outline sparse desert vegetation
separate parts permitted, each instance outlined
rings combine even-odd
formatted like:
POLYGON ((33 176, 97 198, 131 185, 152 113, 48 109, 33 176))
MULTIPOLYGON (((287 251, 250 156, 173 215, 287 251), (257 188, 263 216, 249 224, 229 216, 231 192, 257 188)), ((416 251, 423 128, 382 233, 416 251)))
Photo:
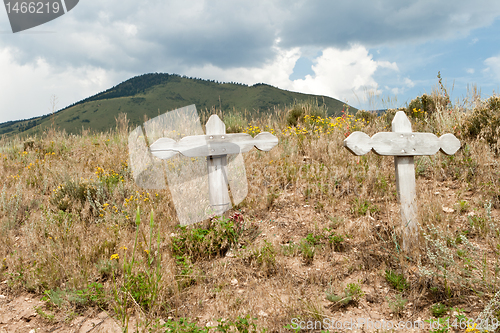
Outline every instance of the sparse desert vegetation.
MULTIPOLYGON (((272 131, 281 141, 271 152, 252 151, 244 156, 249 187, 247 199, 225 215, 187 227, 179 227, 168 190, 144 190, 135 185, 128 166, 127 140, 129 128, 125 114, 118 119, 116 129, 103 133, 66 134, 56 129, 47 130, 43 135, 29 138, 3 138, 0 143, 0 283, 0 292, 12 295, 31 293, 44 300, 43 306, 37 307, 39 326, 71 325, 75 318, 105 311, 121 325, 142 332, 269 332, 295 331, 291 320, 316 321, 361 318, 439 322, 474 319, 500 320, 500 157, 500 96, 482 99, 476 94, 452 104, 443 87, 431 94, 418 97, 405 110, 412 121, 413 131, 456 134, 463 146, 453 157, 442 154, 415 158, 419 219, 419 250, 403 254, 400 221, 394 175, 393 158, 372 154, 353 156, 341 144, 348 134, 358 129, 370 135, 389 130, 396 109, 379 116, 363 111, 327 119, 324 107, 300 103, 258 119, 246 119, 242 114, 220 114, 227 127, 255 134, 263 130, 272 131)), ((448 330, 465 332, 468 325, 448 330)), ((201 124, 208 116, 203 113, 201 124)))

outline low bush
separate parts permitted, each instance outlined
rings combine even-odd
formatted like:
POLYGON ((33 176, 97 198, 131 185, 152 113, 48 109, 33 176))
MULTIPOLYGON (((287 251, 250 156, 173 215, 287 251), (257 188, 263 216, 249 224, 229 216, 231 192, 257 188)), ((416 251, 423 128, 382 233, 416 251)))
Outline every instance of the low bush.
POLYGON ((492 150, 496 155, 500 154, 500 96, 492 96, 480 106, 475 108, 472 113, 467 116, 463 122, 461 134, 464 139, 470 139, 474 140, 477 139, 486 141, 492 150))

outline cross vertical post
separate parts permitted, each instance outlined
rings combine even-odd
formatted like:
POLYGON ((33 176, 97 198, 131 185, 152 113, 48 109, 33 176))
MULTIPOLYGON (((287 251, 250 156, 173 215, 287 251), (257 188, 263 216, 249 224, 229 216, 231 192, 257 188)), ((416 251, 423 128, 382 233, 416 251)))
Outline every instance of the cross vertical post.
MULTIPOLYGON (((398 196, 400 203, 400 212, 402 220, 403 234, 403 248, 405 251, 413 247, 416 238, 417 230, 417 218, 416 195, 416 185, 414 163, 414 156, 394 156, 394 160, 396 179, 396 185, 398 196)), ((401 133, 411 133, 412 131, 410 122, 404 112, 397 112, 392 122, 392 132, 401 133)))
MULTIPOLYGON (((209 196, 210 204, 214 214, 220 215, 231 207, 231 201, 229 197, 227 173, 227 155, 216 155, 214 156, 207 156, 208 177, 209 183, 209 196)), ((226 133, 225 124, 221 121, 219 117, 212 114, 206 124, 206 134, 210 137, 214 135, 220 135, 222 139, 226 133)))

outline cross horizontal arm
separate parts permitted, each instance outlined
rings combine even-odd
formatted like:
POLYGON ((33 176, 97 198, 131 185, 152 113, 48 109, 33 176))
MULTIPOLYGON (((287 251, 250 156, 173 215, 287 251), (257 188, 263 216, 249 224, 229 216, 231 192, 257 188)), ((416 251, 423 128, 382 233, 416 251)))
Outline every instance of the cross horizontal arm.
POLYGON ((415 133, 409 132, 405 133, 391 132, 381 132, 374 135, 371 138, 366 134, 362 132, 353 132, 349 137, 344 140, 343 145, 352 153, 356 155, 363 155, 372 150, 378 155, 401 156, 435 155, 439 150, 448 155, 453 155, 460 147, 460 141, 452 134, 446 134, 438 138, 437 136, 431 133, 415 133))
POLYGON ((151 152, 154 156, 163 159, 168 159, 174 156, 178 153, 188 157, 221 156, 219 155, 235 154, 247 152, 255 146, 258 150, 269 151, 279 142, 277 137, 268 132, 261 132, 254 138, 248 134, 244 133, 209 135, 201 135, 185 137, 178 141, 168 138, 161 138, 156 141, 150 146, 151 152))

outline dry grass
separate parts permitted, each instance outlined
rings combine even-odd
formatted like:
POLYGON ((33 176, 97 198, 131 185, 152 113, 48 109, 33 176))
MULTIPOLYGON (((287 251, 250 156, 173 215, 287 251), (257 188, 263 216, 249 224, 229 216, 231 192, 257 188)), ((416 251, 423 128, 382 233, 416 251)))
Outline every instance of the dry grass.
MULTIPOLYGON (((419 249, 412 253, 400 253, 401 231, 392 158, 369 154, 359 157, 352 155, 341 145, 347 134, 356 129, 370 134, 390 130, 391 112, 382 117, 324 119, 313 106, 302 107, 297 127, 288 127, 286 110, 279 110, 267 118, 252 120, 246 130, 254 133, 266 128, 273 130, 280 139, 279 145, 269 152, 252 151, 244 156, 250 192, 247 198, 224 218, 180 229, 168 190, 146 191, 135 186, 127 165, 127 123, 124 117, 117 120, 117 130, 102 134, 69 135, 53 130, 31 140, 3 139, 0 148, 0 176, 3 180, 0 199, 0 279, 11 292, 27 291, 46 296, 48 312, 62 322, 73 315, 102 308, 114 314, 126 326, 130 316, 138 316, 142 330, 161 330, 157 320, 171 318, 162 331, 183 317, 203 328, 207 325, 236 329, 239 325, 284 332, 294 317, 304 320, 344 319, 353 317, 427 319, 432 316, 431 307, 439 302, 449 309, 463 309, 468 318, 476 318, 499 289, 499 222, 500 194, 499 160, 489 143, 463 134, 464 117, 470 117, 475 109, 489 104, 473 96, 456 107, 444 105, 442 96, 435 91, 433 113, 417 112, 412 119, 414 131, 453 132, 462 139, 462 148, 453 156, 441 155, 416 158, 417 189, 420 219, 419 249), (362 296, 354 302, 330 302, 327 295, 346 295, 349 288, 359 288, 362 296), (387 276, 400 276, 399 284, 389 281, 387 276)), ((488 315, 500 316, 496 302, 488 315)), ((234 128, 243 120, 233 116, 234 128)))

